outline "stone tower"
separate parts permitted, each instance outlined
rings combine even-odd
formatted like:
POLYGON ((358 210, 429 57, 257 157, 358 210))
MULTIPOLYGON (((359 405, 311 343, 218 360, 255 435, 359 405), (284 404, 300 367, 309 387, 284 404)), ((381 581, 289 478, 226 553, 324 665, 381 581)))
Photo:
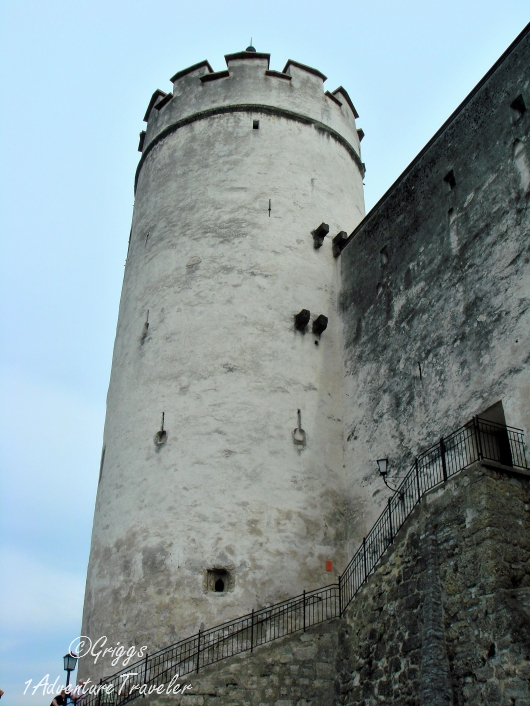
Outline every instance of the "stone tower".
MULTIPOLYGON (((146 114, 147 129, 141 136, 134 211, 114 351, 82 628, 93 640, 105 634, 112 645, 147 645, 150 653, 204 627, 212 626, 251 610, 335 580, 347 557, 346 526, 350 504, 346 498, 343 453, 341 330, 336 308, 341 260, 334 257, 332 239, 343 231, 349 233, 364 216, 363 175, 355 108, 344 88, 324 93, 321 72, 290 60, 282 72, 269 70, 269 55, 250 49, 226 56, 227 70, 214 73, 206 60, 174 75, 172 93, 154 92, 146 114)), ((99 660, 98 677, 116 671, 99 660)))

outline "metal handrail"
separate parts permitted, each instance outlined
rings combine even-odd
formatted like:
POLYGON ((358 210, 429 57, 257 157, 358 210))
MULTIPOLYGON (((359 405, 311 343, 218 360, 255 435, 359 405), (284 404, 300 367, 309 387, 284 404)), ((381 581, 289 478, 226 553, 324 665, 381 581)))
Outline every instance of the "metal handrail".
POLYGON ((142 695, 139 688, 158 685, 176 674, 182 677, 199 669, 279 638, 341 616, 372 573, 410 515, 426 493, 480 459, 494 461, 505 466, 528 469, 522 430, 475 417, 472 421, 453 432, 415 458, 414 462, 368 534, 336 583, 301 594, 198 633, 154 653, 101 681, 99 693, 88 693, 85 706, 121 706, 142 695), (124 689, 124 674, 137 673, 127 678, 124 689))

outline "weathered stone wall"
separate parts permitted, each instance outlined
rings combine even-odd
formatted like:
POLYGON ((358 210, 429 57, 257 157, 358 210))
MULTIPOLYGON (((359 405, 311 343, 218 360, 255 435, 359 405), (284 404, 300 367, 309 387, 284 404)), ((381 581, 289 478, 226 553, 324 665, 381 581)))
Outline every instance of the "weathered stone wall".
POLYGON ((379 502, 386 494, 374 460, 389 456, 391 470, 402 470, 419 451, 501 399, 508 424, 530 430, 530 236, 530 94, 529 90, 530 36, 528 30, 503 58, 356 229, 342 254, 342 297, 346 370, 345 389, 346 466, 349 470, 351 496, 355 499, 356 518, 352 525, 352 546, 356 546, 381 510, 379 502), (528 109, 522 115, 510 106, 520 95, 528 109), (454 176, 454 189, 449 182, 450 170, 454 176))
POLYGON ((180 704, 187 706, 218 706, 222 704, 237 706, 332 706, 334 699, 335 666, 337 657, 337 637, 338 621, 332 621, 310 629, 304 633, 297 633, 256 649, 252 654, 248 652, 200 671, 199 675, 191 675, 185 680, 180 680, 181 684, 189 683, 193 688, 182 697, 147 696, 149 705, 158 706, 180 704))
POLYGON ((339 678, 337 683, 338 703, 344 706, 371 706, 376 704, 445 706, 451 704, 512 706, 530 704, 530 477, 497 470, 491 466, 477 464, 427 495, 396 539, 395 546, 351 604, 340 629, 339 678))

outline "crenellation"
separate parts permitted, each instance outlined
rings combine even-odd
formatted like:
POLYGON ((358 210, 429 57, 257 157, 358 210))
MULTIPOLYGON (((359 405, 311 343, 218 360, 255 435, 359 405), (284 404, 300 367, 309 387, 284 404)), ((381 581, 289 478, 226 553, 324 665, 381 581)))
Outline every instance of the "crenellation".
POLYGON ((357 119, 360 117, 347 91, 340 85, 339 88, 335 89, 332 93, 335 97, 339 97, 344 100, 351 110, 354 118, 357 119))
POLYGON ((327 91, 326 90, 325 95, 329 98, 340 107, 343 105, 339 99, 329 91, 327 91))
POLYGON ((158 101, 153 106, 155 110, 159 111, 170 101, 175 97, 172 93, 168 93, 158 101))
POLYGON ((213 69, 210 64, 207 60, 202 60, 204 61, 199 62, 176 73, 170 80, 174 84, 180 81, 182 78, 192 76, 200 76, 206 73, 213 73, 213 69))
POLYGON ((268 70, 270 66, 270 54, 264 53, 244 51, 225 55, 225 61, 228 68, 230 68, 242 65, 247 65, 250 60, 256 69, 261 68, 268 70))
POLYGON ((323 84, 328 78, 322 73, 316 69, 296 61, 292 60, 288 60, 283 70, 283 73, 287 73, 296 78, 303 78, 308 74, 312 77, 319 79, 323 84))
MULTIPOLYGON (((208 61, 202 61, 173 75, 173 95, 178 97, 178 101, 171 101, 162 90, 155 93, 148 110, 148 124, 143 149, 145 155, 149 154, 151 145, 182 125, 225 112, 245 110, 297 120, 307 124, 310 120, 318 130, 327 128, 330 134, 339 136, 348 150, 359 156, 359 142, 352 105, 346 93, 324 93, 322 84, 326 77, 316 69, 291 60, 287 62, 283 72, 270 70, 270 54, 246 51, 225 55, 227 70, 213 72, 208 61)), ((364 170, 358 159, 358 169, 364 170)))
POLYGON ((275 70, 268 70, 264 72, 266 76, 274 77, 282 79, 291 81, 293 77, 289 75, 275 70))
POLYGON ((157 89, 153 94, 149 103, 145 114, 143 119, 147 124, 151 115, 152 110, 157 103, 161 100, 167 96, 167 93, 159 89, 157 89))
POLYGON ((199 77, 202 84, 207 82, 229 77, 231 73, 227 70, 222 70, 220 71, 211 73, 207 73, 199 77))

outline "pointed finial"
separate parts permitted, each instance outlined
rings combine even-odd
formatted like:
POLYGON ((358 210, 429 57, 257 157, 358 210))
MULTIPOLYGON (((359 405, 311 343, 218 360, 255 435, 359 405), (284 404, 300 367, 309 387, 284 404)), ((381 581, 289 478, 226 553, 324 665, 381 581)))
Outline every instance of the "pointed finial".
POLYGON ((252 38, 251 36, 250 44, 246 49, 247 52, 256 52, 256 50, 252 44, 252 38))

